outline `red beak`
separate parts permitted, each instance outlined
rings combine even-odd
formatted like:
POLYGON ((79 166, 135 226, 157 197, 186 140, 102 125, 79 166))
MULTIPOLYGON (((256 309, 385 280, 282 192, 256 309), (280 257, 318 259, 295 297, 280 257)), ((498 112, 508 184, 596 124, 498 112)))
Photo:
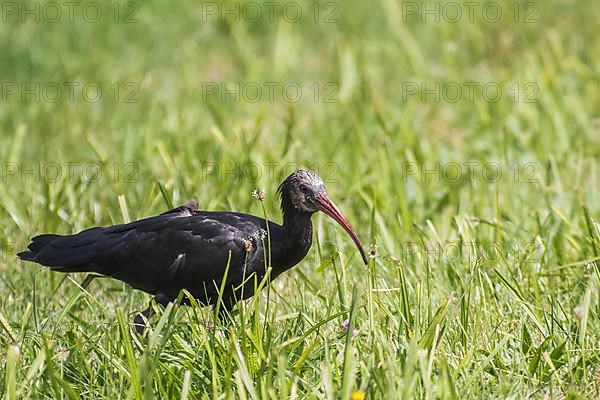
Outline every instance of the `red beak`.
POLYGON ((317 204, 318 208, 337 222, 342 226, 352 239, 357 247, 365 264, 368 265, 368 260, 361 243, 357 235, 354 230, 350 224, 334 203, 331 201, 326 193, 323 193, 315 199, 317 204))

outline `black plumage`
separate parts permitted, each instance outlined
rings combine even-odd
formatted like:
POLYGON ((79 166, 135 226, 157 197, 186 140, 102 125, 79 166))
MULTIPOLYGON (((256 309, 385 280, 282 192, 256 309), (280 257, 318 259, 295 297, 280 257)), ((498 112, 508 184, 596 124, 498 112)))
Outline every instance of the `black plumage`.
POLYGON ((175 300, 183 288, 188 291, 203 304, 216 304, 225 275, 222 297, 225 308, 230 308, 238 301, 253 296, 256 283, 262 280, 266 272, 265 256, 268 256, 267 231, 270 235, 272 279, 295 265, 305 257, 312 244, 311 214, 319 210, 324 211, 342 225, 354 240, 366 264, 367 260, 358 238, 347 221, 328 197, 322 180, 310 171, 300 170, 291 174, 279 187, 283 220, 283 225, 270 222, 268 228, 263 218, 240 213, 202 211, 194 201, 159 215, 124 224, 105 227, 94 227, 73 235, 42 234, 33 238, 26 251, 17 254, 21 259, 38 263, 60 272, 91 272, 112 277, 155 296, 158 303, 165 304, 175 300))

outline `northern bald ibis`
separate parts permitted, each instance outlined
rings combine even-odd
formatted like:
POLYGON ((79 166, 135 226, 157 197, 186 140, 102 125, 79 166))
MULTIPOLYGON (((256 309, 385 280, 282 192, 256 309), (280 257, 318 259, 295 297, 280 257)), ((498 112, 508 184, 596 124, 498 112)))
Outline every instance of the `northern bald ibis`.
MULTIPOLYGON (((266 274, 265 255, 269 261, 267 230, 270 236, 271 280, 300 262, 306 255, 312 245, 312 232, 311 215, 317 211, 322 211, 339 223, 354 241, 365 264, 368 260, 357 235, 347 220, 328 196, 322 178, 307 170, 298 170, 287 177, 279 187, 283 217, 283 225, 269 221, 268 230, 265 219, 256 216, 233 212, 202 211, 194 201, 159 215, 124 224, 105 227, 94 227, 72 235, 43 234, 33 238, 27 250, 18 254, 21 259, 34 262, 63 273, 80 272, 97 273, 123 281, 135 288, 153 295, 158 303, 164 305, 175 300, 183 288, 203 304, 217 304, 224 277, 222 300, 225 309, 230 309, 238 301, 252 297, 256 283, 254 277, 260 282, 266 274)), ((144 328, 144 321, 152 312, 152 306, 135 317, 136 326, 144 328)))

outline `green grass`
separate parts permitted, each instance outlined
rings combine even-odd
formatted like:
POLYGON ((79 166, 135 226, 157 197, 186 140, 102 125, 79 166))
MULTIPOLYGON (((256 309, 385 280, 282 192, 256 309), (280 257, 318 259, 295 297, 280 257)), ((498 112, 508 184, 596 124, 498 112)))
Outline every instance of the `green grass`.
POLYGON ((210 15, 205 22, 199 1, 172 5, 156 1, 138 3, 137 23, 112 22, 113 14, 93 24, 76 13, 74 22, 21 21, 11 17, 0 24, 0 80, 5 83, 96 82, 104 92, 101 101, 88 103, 76 89, 74 101, 9 97, 0 102, 0 239, 3 243, 0 264, 0 389, 7 398, 252 398, 347 399, 361 390, 369 398, 595 398, 600 396, 600 181, 599 10, 595 1, 539 1, 538 23, 513 23, 509 2, 501 2, 505 18, 492 24, 476 14, 473 22, 422 22, 415 16, 404 19, 400 2, 385 0, 380 2, 340 1, 335 23, 323 23, 324 13, 336 10, 322 1, 319 23, 313 23, 312 2, 300 2, 304 17, 297 23, 286 22, 277 8, 274 22, 223 21, 210 15), (270 219, 281 221, 274 190, 295 165, 313 168, 328 180, 327 189, 367 244, 378 246, 369 266, 365 268, 347 235, 322 215, 314 216, 315 242, 307 258, 253 299, 237 307, 231 326, 215 320, 209 308, 171 306, 151 319, 150 337, 140 338, 131 331, 132 313, 145 307, 149 297, 113 280, 97 279, 83 289, 84 275, 66 276, 17 261, 15 256, 37 232, 71 233, 91 226, 118 223, 158 213, 194 197, 204 209, 239 211, 262 215, 261 203, 250 194, 257 187, 267 191, 264 206, 270 219), (304 96, 295 104, 278 95, 254 103, 205 95, 205 83, 301 83, 304 96), (424 83, 431 89, 436 84, 497 83, 505 94, 495 103, 476 93, 473 101, 403 95, 403 84, 424 83), (235 166, 259 165, 261 176, 227 174, 235 166), (324 101, 329 82, 336 89, 333 103, 324 101), (452 162, 463 166, 460 180, 451 175, 452 162), (62 176, 55 180, 51 167, 61 166, 62 176), (78 163, 69 178, 66 163, 78 163), (309 87, 317 82, 319 102, 309 87), (466 163, 479 163, 468 176, 466 163), (134 89, 136 103, 124 102, 134 89), (89 182, 95 170, 103 172, 99 179, 89 182), (514 101, 514 85, 520 89, 519 101, 514 101), (42 173, 28 172, 40 164, 42 173))

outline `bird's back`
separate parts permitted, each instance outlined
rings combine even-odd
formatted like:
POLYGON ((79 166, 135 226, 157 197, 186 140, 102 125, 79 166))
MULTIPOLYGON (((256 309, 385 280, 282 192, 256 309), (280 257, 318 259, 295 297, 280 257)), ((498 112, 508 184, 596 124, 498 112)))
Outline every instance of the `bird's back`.
POLYGON ((238 285, 254 272, 260 278, 264 273, 264 239, 265 221, 258 217, 237 213, 196 211, 192 213, 184 209, 183 212, 171 212, 125 224, 92 228, 73 235, 41 235, 33 238, 28 251, 19 254, 20 258, 41 264, 62 272, 94 272, 114 277, 146 292, 171 298, 175 298, 181 289, 186 289, 198 298, 212 303, 227 268, 227 287, 238 285))

